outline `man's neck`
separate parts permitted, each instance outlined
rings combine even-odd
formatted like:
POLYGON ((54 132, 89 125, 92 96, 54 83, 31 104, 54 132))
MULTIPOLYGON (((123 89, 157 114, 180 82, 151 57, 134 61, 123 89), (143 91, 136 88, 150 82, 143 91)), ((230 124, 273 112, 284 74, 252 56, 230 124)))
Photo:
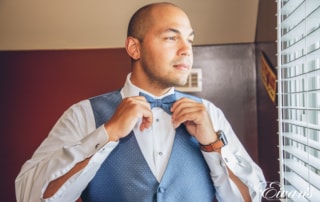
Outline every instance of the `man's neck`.
POLYGON ((131 76, 130 80, 132 84, 141 89, 142 89, 147 92, 155 96, 159 97, 165 94, 169 91, 170 91, 171 87, 165 88, 159 87, 159 86, 149 82, 145 82, 144 80, 140 80, 137 78, 131 75, 131 76))

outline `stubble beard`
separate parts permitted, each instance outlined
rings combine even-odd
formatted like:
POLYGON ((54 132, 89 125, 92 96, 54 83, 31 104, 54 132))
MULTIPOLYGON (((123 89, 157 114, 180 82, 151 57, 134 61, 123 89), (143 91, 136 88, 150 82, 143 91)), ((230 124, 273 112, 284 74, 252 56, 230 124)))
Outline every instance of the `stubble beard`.
POLYGON ((146 64, 142 64, 142 67, 149 80, 150 85, 155 88, 162 89, 167 89, 176 86, 182 86, 186 84, 188 75, 183 75, 182 74, 181 78, 177 78, 174 71, 168 73, 168 76, 161 76, 155 71, 153 71, 154 68, 151 67, 146 64), (182 78, 182 77, 184 77, 186 78, 182 78))

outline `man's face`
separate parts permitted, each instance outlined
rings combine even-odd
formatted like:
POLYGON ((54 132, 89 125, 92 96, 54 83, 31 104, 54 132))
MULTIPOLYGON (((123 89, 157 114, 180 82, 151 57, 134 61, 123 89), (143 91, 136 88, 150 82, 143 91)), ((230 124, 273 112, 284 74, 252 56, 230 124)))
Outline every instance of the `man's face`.
POLYGON ((158 8, 154 10, 151 25, 146 32, 141 43, 141 59, 140 57, 141 67, 145 75, 149 80, 150 84, 154 85, 161 88, 166 88, 178 85, 184 85, 190 72, 193 62, 192 43, 194 38, 194 34, 188 18, 184 12, 177 8, 171 6, 167 6, 163 8, 158 8))

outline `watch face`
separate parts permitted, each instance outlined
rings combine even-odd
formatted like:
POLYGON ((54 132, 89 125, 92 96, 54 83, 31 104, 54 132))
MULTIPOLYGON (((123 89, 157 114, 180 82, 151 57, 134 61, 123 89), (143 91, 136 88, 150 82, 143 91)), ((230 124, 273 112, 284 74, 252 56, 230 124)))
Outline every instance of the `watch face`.
POLYGON ((227 139, 223 131, 219 130, 218 132, 219 138, 223 143, 225 145, 229 144, 228 143, 227 139))

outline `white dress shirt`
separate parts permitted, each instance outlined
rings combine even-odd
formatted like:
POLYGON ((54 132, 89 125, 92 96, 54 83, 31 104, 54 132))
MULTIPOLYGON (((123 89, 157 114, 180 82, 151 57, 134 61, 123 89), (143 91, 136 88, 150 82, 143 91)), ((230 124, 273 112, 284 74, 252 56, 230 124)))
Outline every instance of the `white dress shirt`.
MULTIPOLYGON (((84 100, 70 107, 61 117, 50 132, 48 136, 37 149, 30 160, 25 163, 15 181, 17 202, 28 201, 62 201, 67 202, 75 201, 86 187, 104 161, 116 146, 118 142, 108 142, 108 134, 103 125, 98 128, 95 125, 95 121, 91 105, 89 100, 84 100), (82 170, 73 176, 59 189, 55 195, 47 199, 42 199, 43 194, 49 182, 67 173, 77 163, 91 156, 91 158, 87 166, 82 170)), ((221 155, 216 152, 202 152, 203 155, 209 167, 212 180, 216 190, 216 194, 218 201, 243 201, 240 193, 236 186, 228 176, 228 172, 226 166, 248 186, 252 201, 256 202, 261 201, 261 194, 265 180, 262 171, 252 160, 243 147, 220 109, 207 100, 203 100, 203 103, 206 107, 209 113, 215 129, 224 131, 229 144, 222 148, 221 155)), ((141 132, 139 129, 140 119, 133 130, 144 157, 155 177, 160 181, 166 168, 174 140, 175 132, 171 122, 171 116, 165 112, 160 108, 152 108, 153 120, 154 120, 151 127, 141 132)), ((122 98, 139 95, 140 91, 149 94, 131 83, 129 73, 125 84, 121 91, 122 98)), ((173 88, 163 96, 173 93, 173 88)))

